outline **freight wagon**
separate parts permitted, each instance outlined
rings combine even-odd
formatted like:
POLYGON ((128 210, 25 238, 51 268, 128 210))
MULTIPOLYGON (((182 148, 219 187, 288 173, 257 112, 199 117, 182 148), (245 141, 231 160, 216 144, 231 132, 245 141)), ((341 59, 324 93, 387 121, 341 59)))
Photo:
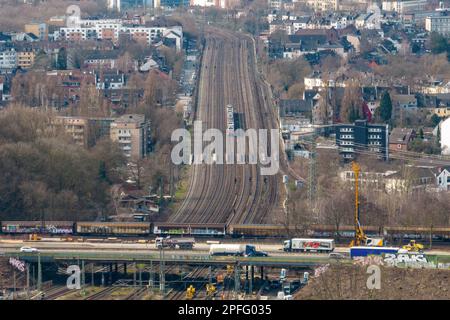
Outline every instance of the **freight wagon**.
POLYGON ((144 222, 132 222, 128 223, 118 222, 76 222, 76 233, 79 235, 91 235, 114 236, 148 236, 151 232, 150 223, 144 222))
POLYGON ((74 233, 74 222, 70 221, 49 221, 45 222, 39 221, 2 221, 0 231, 4 234, 39 234, 62 235, 68 235, 74 233))

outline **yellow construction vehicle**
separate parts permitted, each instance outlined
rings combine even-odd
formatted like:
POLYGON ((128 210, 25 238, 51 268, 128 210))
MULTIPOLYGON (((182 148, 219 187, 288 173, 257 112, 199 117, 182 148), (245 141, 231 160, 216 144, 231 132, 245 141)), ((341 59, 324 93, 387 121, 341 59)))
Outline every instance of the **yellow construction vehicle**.
POLYGON ((186 299, 190 300, 193 299, 196 290, 195 289, 191 284, 187 289, 186 294, 186 299))
POLYGON ((206 286, 207 296, 210 297, 214 296, 217 290, 215 286, 212 284, 207 284, 206 286))
POLYGON ((39 241, 43 239, 37 234, 30 234, 29 236, 29 240, 32 241, 39 241))
POLYGON ((232 265, 227 265, 227 274, 230 275, 232 274, 234 270, 234 266, 232 265))
POLYGON ((408 251, 415 252, 422 252, 424 248, 425 247, 421 244, 415 242, 417 241, 413 240, 410 240, 409 244, 403 246, 402 248, 408 251))
POLYGON ((355 238, 351 241, 350 246, 383 246, 384 242, 383 238, 370 238, 365 234, 360 222, 359 196, 359 178, 360 168, 359 164, 354 161, 352 163, 352 169, 354 173, 355 185, 355 238))

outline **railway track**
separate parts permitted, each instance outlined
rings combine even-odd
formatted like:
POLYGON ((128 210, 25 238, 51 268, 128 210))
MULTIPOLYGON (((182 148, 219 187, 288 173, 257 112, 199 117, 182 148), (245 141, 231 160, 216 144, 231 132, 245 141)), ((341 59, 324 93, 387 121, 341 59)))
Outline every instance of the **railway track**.
POLYGON ((110 296, 112 292, 113 292, 118 288, 116 287, 108 287, 94 294, 87 297, 86 298, 85 300, 103 300, 101 299, 110 296))
POLYGON ((45 295, 44 300, 54 300, 65 295, 66 294, 72 290, 69 289, 65 286, 59 286, 61 287, 56 287, 52 288, 46 292, 45 291, 45 295))
POLYGON ((136 290, 126 297, 125 298, 124 300, 140 300, 145 293, 146 293, 147 289, 146 287, 142 287, 137 289, 136 290))
MULTIPOLYGON (((198 106, 196 112, 196 120, 201 120, 203 124, 203 129, 214 128, 226 133, 226 105, 231 104, 234 108, 235 112, 243 115, 244 123, 243 129, 277 128, 271 109, 267 106, 256 71, 253 43, 249 37, 224 30, 209 28, 207 32, 200 74, 198 106)), ((193 164, 190 184, 187 196, 177 212, 168 219, 172 222, 189 223, 262 223, 268 218, 279 203, 277 194, 279 181, 279 175, 262 177, 259 171, 259 164, 248 164, 248 157, 245 164, 193 164)))
MULTIPOLYGON (((189 283, 189 280, 195 280, 201 278, 206 278, 208 274, 208 268, 203 267, 200 267, 196 268, 183 278, 184 281, 189 283)), ((186 295, 186 289, 182 286, 178 287, 180 288, 175 288, 170 292, 169 293, 166 298, 168 300, 181 300, 185 299, 186 295)), ((204 283, 195 282, 192 284, 196 290, 196 294, 194 296, 198 294, 198 290, 203 287, 204 287, 204 283)))

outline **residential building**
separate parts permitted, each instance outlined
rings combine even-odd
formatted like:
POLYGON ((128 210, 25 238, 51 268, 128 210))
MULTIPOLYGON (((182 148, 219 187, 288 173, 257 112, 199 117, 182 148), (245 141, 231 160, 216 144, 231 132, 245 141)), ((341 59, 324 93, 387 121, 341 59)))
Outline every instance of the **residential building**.
POLYGON ((339 0, 307 0, 306 3, 307 5, 316 11, 337 11, 339 6, 339 0))
POLYGON ((382 10, 385 11, 393 11, 398 13, 402 15, 405 14, 415 12, 423 11, 426 9, 427 3, 428 5, 427 0, 391 0, 387 1, 383 1, 382 4, 382 10))
POLYGON ((88 119, 83 117, 65 117, 62 116, 54 118, 53 125, 57 126, 61 126, 68 135, 70 135, 75 143, 82 146, 87 147, 88 145, 89 130, 88 125, 88 119))
POLYGON ((436 178, 437 187, 441 190, 446 191, 450 191, 450 166, 446 166, 448 167, 439 168, 439 172, 436 178))
POLYGON ((47 25, 44 23, 28 23, 30 24, 25 24, 24 29, 25 33, 30 33, 34 35, 40 39, 41 40, 47 40, 48 36, 47 25))
POLYGON ((394 128, 391 133, 389 137, 389 150, 392 151, 407 151, 409 142, 413 141, 416 137, 416 133, 414 129, 404 128, 394 128))
POLYGON ((433 167, 423 167, 405 166, 400 170, 386 177, 385 178, 385 189, 387 193, 391 193, 398 192, 396 193, 427 191, 425 190, 435 188, 436 184, 436 169, 433 167))
POLYGON ((414 109, 418 107, 417 100, 418 99, 414 96, 416 95, 404 94, 396 94, 392 96, 393 107, 408 109, 414 109))
POLYGON ((441 152, 444 155, 450 155, 450 118, 448 118, 441 122, 439 126, 440 130, 440 134, 441 152))
POLYGON ((438 16, 430 16, 425 19, 425 29, 430 32, 435 32, 439 33, 443 35, 450 35, 450 15, 442 15, 438 16))
POLYGON ((145 157, 151 149, 149 148, 150 142, 150 126, 144 115, 134 114, 126 114, 115 120, 111 125, 111 129, 110 134, 112 141, 117 141, 126 156, 130 158, 137 159, 145 157))
POLYGON ((57 116, 51 123, 56 127, 62 127, 67 134, 70 135, 76 144, 83 146, 87 148, 94 146, 98 140, 103 137, 109 137, 111 124, 114 120, 114 118, 81 117, 63 116, 57 116))
POLYGON ((356 120, 354 124, 340 124, 335 126, 336 134, 336 144, 338 147, 339 153, 344 160, 352 160, 356 158, 358 153, 369 153, 376 154, 380 159, 387 160, 389 157, 388 143, 389 145, 388 125, 380 124, 378 125, 370 124, 365 120, 356 120))
POLYGON ((110 89, 111 90, 122 89, 125 85, 125 75, 121 72, 118 70, 112 71, 106 71, 95 76, 95 84, 97 89, 102 90, 106 90, 110 89))
POLYGON ((10 48, 6 47, 2 48, 0 46, 0 71, 8 71, 16 68, 17 66, 17 54, 14 48, 10 48))
POLYGON ((17 66, 22 68, 25 69, 31 68, 33 66, 35 58, 35 53, 33 49, 31 48, 24 48, 22 49, 17 51, 17 66))

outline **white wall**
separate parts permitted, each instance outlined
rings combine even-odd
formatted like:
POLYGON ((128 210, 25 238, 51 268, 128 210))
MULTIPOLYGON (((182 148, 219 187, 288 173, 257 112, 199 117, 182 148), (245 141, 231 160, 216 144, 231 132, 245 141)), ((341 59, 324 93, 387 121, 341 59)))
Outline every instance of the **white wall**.
POLYGON ((447 119, 442 122, 441 122, 440 126, 441 144, 442 154, 445 155, 450 155, 450 118, 447 118, 447 119))

